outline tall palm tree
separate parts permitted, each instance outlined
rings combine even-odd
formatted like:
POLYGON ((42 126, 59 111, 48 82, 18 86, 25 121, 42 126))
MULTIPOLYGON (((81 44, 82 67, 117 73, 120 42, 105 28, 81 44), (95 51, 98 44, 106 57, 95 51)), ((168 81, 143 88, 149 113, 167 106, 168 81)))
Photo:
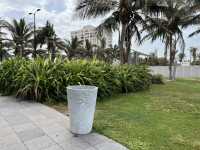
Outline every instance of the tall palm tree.
POLYGON ((28 46, 32 41, 33 29, 31 24, 27 24, 25 20, 23 19, 21 19, 18 21, 14 19, 12 22, 13 23, 10 23, 6 21, 4 21, 3 26, 5 29, 9 31, 11 35, 11 39, 8 39, 12 44, 15 51, 14 50, 15 55, 22 56, 26 55, 25 54, 25 51, 28 46))
POLYGON ((58 49, 60 50, 64 50, 65 46, 64 48, 64 42, 56 35, 53 24, 52 24, 48 21, 47 20, 46 26, 41 28, 38 32, 37 34, 37 38, 40 39, 36 41, 36 43, 41 45, 41 46, 45 44, 47 45, 47 49, 49 54, 51 54, 51 59, 53 62, 56 56, 56 53, 58 49))
POLYGON ((2 60, 5 59, 11 56, 9 52, 10 49, 7 48, 9 43, 4 41, 1 41, 0 39, 0 62, 4 61, 2 60))
POLYGON ((139 40, 140 38, 139 25, 143 24, 144 23, 143 19, 144 13, 142 12, 154 14, 152 13, 158 14, 158 12, 163 8, 157 5, 157 3, 161 0, 108 0, 104 1, 94 0, 81 0, 77 6, 77 10, 82 18, 87 18, 100 16, 113 12, 111 16, 105 21, 104 27, 107 27, 111 29, 116 28, 114 29, 118 28, 120 32, 119 33, 119 44, 121 59, 121 63, 127 63, 131 45, 131 42, 133 35, 136 35, 139 40))
POLYGON ((93 56, 94 44, 93 46, 87 38, 85 42, 85 47, 87 55, 88 58, 92 58, 93 56))
POLYGON ((4 39, 4 35, 7 35, 3 32, 2 32, 1 28, 2 28, 4 21, 5 20, 0 20, 0 63, 3 59, 4 58, 8 56, 8 53, 6 49, 5 48, 6 44, 5 46, 4 39))
POLYGON ((185 54, 183 53, 179 53, 178 57, 179 55, 179 62, 181 62, 182 63, 185 56, 185 54))
POLYGON ((193 62, 196 62, 198 49, 194 47, 191 47, 190 49, 190 53, 193 58, 193 62))
POLYGON ((191 10, 193 6, 189 6, 187 1, 183 0, 175 0, 177 1, 171 0, 163 0, 163 7, 166 7, 165 8, 162 14, 158 17, 152 17, 147 16, 147 22, 148 26, 145 28, 148 33, 143 39, 150 39, 153 41, 152 42, 158 39, 161 39, 165 44, 166 54, 169 50, 170 61, 169 66, 169 79, 171 80, 175 79, 174 73, 172 72, 175 72, 175 66, 174 69, 175 63, 175 56, 177 52, 177 44, 179 44, 181 51, 181 53, 184 53, 185 45, 184 36, 183 38, 182 28, 190 19, 194 12, 191 10))
POLYGON ((80 52, 81 54, 81 49, 84 49, 82 47, 82 43, 84 42, 80 41, 79 41, 77 37, 73 38, 70 40, 72 41, 66 40, 65 39, 65 43, 66 47, 65 52, 68 58, 71 59, 75 57, 76 57, 77 53, 79 55, 80 52))
POLYGON ((200 13, 199 15, 200 9, 200 0, 193 0, 190 2, 194 5, 192 5, 193 11, 194 12, 192 16, 190 16, 190 20, 189 18, 188 22, 185 23, 183 27, 187 27, 191 25, 194 25, 198 27, 198 29, 194 31, 190 34, 189 33, 189 37, 192 37, 197 35, 200 34, 200 13))

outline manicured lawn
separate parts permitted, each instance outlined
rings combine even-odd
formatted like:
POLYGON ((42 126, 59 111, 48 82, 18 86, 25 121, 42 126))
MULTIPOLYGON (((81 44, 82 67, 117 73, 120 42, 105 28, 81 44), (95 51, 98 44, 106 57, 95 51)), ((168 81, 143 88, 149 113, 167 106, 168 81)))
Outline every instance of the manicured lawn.
POLYGON ((105 99, 102 103, 98 103, 96 115, 95 120, 95 128, 98 132, 103 134, 125 145, 132 150, 200 150, 200 81, 179 80, 175 82, 169 82, 165 85, 156 85, 149 91, 114 97, 109 99, 105 99))
MULTIPOLYGON (((128 95, 121 95, 103 100, 97 104, 97 108, 94 127, 96 131, 109 137, 123 144, 132 150, 200 150, 200 81, 182 80, 178 80, 175 82, 169 82, 164 85, 154 85, 149 91, 130 94, 128 95)), ((66 112, 66 105, 58 105, 53 107, 63 112, 66 112)))

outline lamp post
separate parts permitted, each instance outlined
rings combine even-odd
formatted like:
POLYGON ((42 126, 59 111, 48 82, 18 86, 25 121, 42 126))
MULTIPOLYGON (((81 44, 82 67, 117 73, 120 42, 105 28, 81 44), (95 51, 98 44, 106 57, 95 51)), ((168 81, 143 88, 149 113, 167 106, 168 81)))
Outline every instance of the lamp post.
POLYGON ((34 48, 33 57, 36 58, 36 52, 37 54, 36 49, 37 49, 36 44, 36 13, 40 11, 42 9, 38 9, 34 12, 28 14, 31 15, 35 16, 34 17, 34 48))

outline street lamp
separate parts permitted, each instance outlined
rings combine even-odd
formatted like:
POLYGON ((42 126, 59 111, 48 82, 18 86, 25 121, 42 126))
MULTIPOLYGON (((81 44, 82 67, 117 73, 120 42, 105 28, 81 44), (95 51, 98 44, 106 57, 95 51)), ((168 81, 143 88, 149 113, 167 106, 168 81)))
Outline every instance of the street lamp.
POLYGON ((29 15, 33 15, 34 17, 34 48, 33 57, 36 58, 36 51, 37 47, 36 46, 36 13, 40 11, 42 9, 38 9, 34 12, 29 13, 29 15))

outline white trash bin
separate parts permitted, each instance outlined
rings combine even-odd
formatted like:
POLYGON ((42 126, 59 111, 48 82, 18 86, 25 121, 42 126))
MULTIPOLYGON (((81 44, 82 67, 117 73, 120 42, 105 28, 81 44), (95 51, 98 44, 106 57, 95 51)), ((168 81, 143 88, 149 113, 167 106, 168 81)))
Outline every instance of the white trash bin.
POLYGON ((91 132, 93 124, 94 116, 96 105, 96 103, 98 88, 94 86, 90 86, 82 85, 80 86, 71 86, 67 87, 67 91, 68 105, 70 117, 70 129, 72 133, 81 135, 82 134, 87 134, 91 132))

